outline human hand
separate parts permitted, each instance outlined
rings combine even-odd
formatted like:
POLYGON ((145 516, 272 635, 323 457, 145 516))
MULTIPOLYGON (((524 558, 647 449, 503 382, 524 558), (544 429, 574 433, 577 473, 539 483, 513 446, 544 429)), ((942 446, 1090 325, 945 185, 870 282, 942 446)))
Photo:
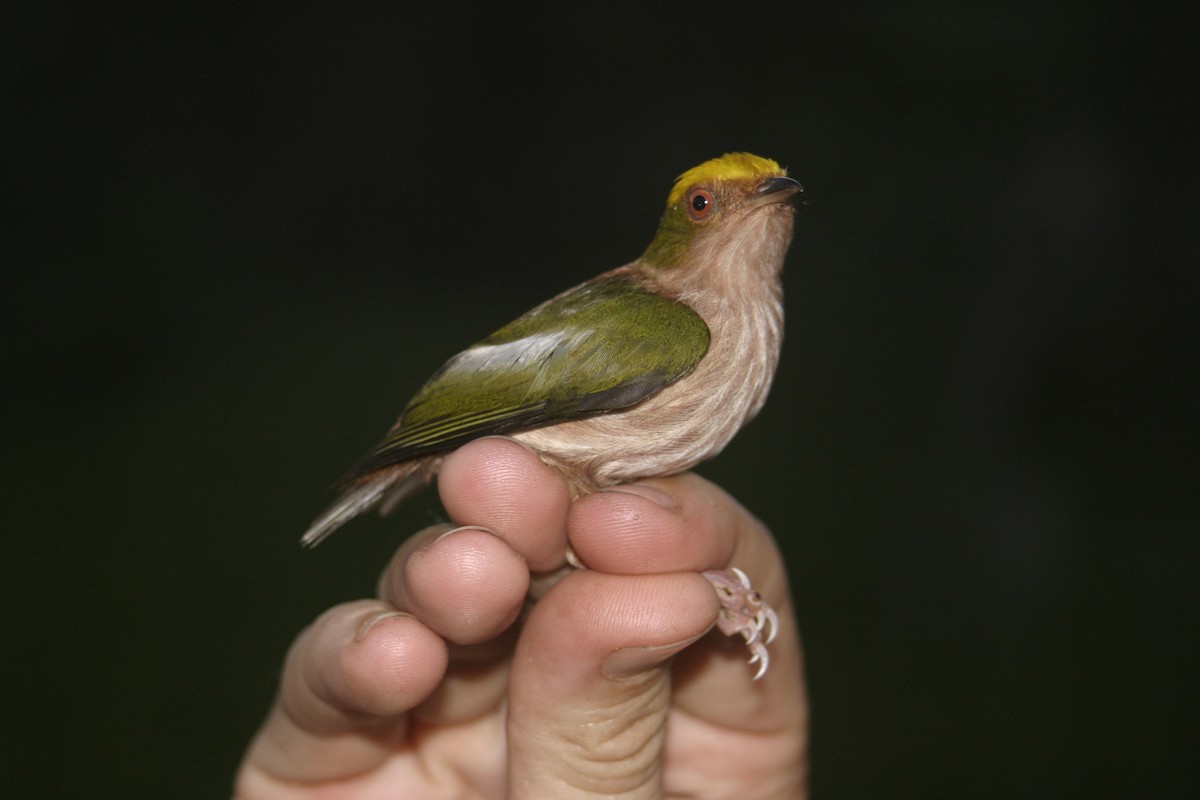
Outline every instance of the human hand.
POLYGON ((806 793, 807 710, 797 632, 780 557, 764 527, 718 487, 693 474, 650 480, 570 500, 565 482, 530 451, 509 439, 473 441, 446 457, 437 486, 447 513, 460 527, 439 525, 414 535, 400 547, 379 581, 378 599, 347 603, 329 610, 298 636, 287 657, 278 697, 237 772, 236 797, 242 800, 331 797, 365 800, 384 796, 513 798, 662 797, 798 798, 806 793), (740 566, 780 616, 768 673, 757 682, 741 641, 710 632, 718 612, 716 593, 700 571, 740 566), (569 571, 523 614, 531 582, 564 569, 567 542, 588 569, 569 571))

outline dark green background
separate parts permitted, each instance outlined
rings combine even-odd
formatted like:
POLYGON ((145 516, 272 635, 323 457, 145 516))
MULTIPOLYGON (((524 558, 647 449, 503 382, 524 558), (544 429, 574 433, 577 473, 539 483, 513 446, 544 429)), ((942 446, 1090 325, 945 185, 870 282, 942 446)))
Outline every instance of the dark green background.
POLYGON ((509 4, 418 12, 403 4, 288 3, 131 6, 43 3, 6 15, 0 67, 3 216, 3 667, 5 782, 39 796, 220 797, 272 693, 283 652, 296 631, 328 605, 367 594, 389 551, 435 513, 430 496, 390 520, 366 519, 311 553, 296 538, 330 496, 328 485, 384 431, 416 385, 446 357, 552 293, 636 256, 647 243, 674 175, 708 157, 739 148, 781 160, 809 189, 786 271, 788 331, 781 373, 767 409, 719 459, 701 468, 766 520, 786 545, 804 635, 813 704, 813 785, 819 797, 1165 797, 1195 786, 1197 567, 1195 354, 1198 235, 1193 38, 1186 27, 1093 4, 929 3, 828 8, 677 5, 625 15, 575 3, 529 12, 509 4))

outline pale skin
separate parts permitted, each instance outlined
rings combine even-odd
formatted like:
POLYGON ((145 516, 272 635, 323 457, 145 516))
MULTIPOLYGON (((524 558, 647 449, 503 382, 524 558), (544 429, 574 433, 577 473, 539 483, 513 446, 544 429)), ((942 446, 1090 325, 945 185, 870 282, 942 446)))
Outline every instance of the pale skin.
POLYGON ((569 499, 567 484, 525 447, 509 439, 489 438, 469 443, 446 458, 437 487, 452 523, 427 529, 403 542, 380 579, 377 598, 334 606, 298 636, 286 659, 281 685, 272 709, 250 745, 237 775, 235 797, 245 800, 428 798, 805 798, 808 712, 797 631, 781 559, 766 528, 722 490, 692 473, 569 499), (741 567, 780 615, 780 635, 770 646, 770 669, 758 682, 741 643, 711 631, 719 609, 713 586, 698 573, 731 566, 741 567), (531 578, 563 568, 568 543, 587 569, 569 572, 524 613, 531 578))

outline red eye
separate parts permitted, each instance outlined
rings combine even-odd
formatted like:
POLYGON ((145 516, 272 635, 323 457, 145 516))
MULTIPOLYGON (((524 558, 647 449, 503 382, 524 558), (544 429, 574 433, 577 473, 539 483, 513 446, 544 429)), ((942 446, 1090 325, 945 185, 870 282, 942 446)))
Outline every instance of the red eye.
POLYGON ((711 192, 705 189, 693 189, 689 194, 687 198, 687 210, 689 215, 692 219, 697 221, 702 220, 707 217, 713 208, 714 200, 711 192))

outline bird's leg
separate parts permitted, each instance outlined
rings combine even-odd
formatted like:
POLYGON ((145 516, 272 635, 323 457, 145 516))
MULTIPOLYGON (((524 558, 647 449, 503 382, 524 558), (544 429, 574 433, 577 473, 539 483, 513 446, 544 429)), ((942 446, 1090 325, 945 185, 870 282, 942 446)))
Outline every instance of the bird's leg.
POLYGON ((528 593, 528 601, 533 602, 539 600, 560 580, 568 574, 578 568, 571 564, 566 564, 561 567, 547 572, 530 573, 530 587, 528 593))
POLYGON ((727 570, 708 570, 701 574, 715 587, 722 606, 715 626, 724 634, 730 636, 737 634, 743 637, 752 654, 749 664, 759 663, 759 667, 754 679, 758 680, 767 672, 769 656, 766 646, 772 642, 778 632, 778 618, 776 613, 757 591, 753 589, 746 574, 740 569, 734 567, 727 570))

